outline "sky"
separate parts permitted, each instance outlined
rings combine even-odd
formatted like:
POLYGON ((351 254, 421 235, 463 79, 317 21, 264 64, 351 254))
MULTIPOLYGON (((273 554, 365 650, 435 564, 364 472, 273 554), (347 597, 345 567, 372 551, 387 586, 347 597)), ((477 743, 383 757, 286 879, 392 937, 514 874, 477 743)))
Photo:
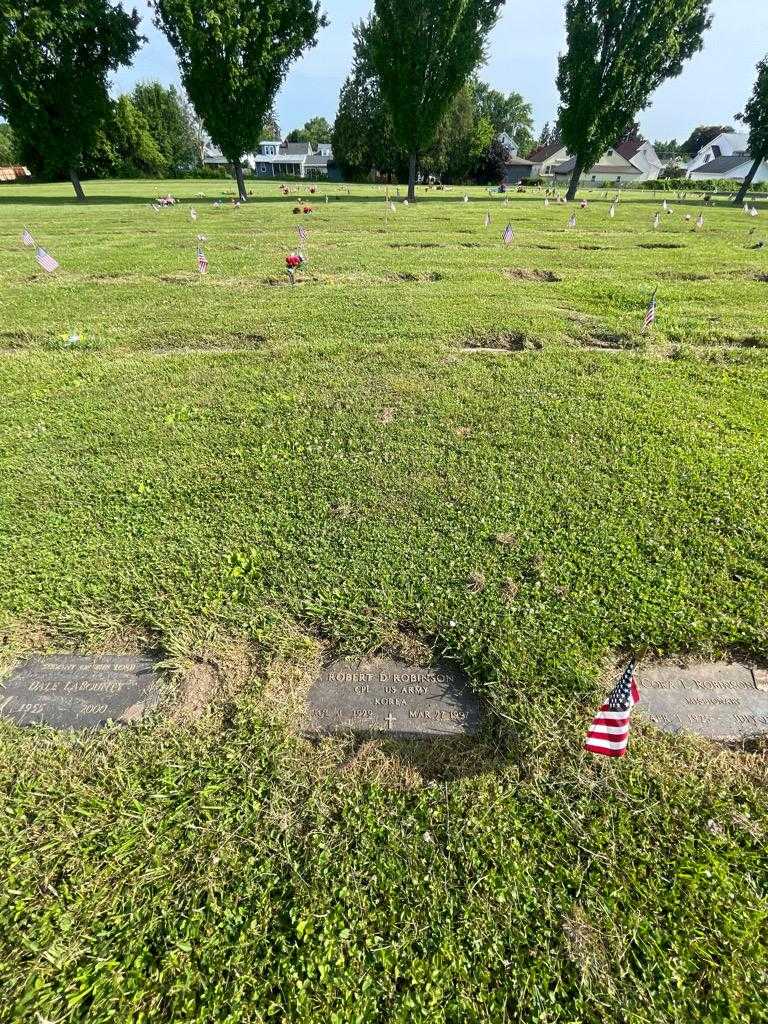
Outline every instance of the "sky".
MULTIPOLYGON (((756 64, 768 51, 768 4, 763 0, 712 0, 713 26, 704 38, 704 50, 687 63, 680 76, 663 84, 652 97, 652 105, 639 116, 641 131, 650 140, 676 138, 682 142, 698 124, 734 124, 734 114, 743 108, 753 88, 756 64)), ((501 92, 518 91, 532 104, 537 132, 556 117, 558 97, 555 85, 557 55, 564 45, 564 0, 508 0, 489 40, 488 60, 479 77, 501 92)), ((352 59, 351 26, 367 14, 372 5, 370 0, 325 0, 324 7, 331 25, 320 31, 317 46, 291 67, 275 104, 283 135, 316 115, 333 122, 341 86, 349 71, 352 59)), ((131 67, 120 70, 113 83, 113 92, 129 91, 137 81, 156 78, 166 84, 180 84, 174 53, 145 15, 141 30, 149 40, 131 67)))

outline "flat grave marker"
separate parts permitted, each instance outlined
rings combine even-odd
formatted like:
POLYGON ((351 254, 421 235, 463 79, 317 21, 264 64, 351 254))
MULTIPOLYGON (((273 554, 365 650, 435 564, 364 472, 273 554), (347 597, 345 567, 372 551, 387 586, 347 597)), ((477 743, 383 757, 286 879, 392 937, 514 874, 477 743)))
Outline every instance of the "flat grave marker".
POLYGON ((469 691, 466 679, 460 672, 443 664, 430 667, 410 665, 400 660, 383 658, 339 658, 323 668, 309 692, 305 734, 321 735, 350 732, 376 733, 403 738, 425 738, 475 735, 480 729, 480 701, 469 691))
POLYGON ((689 732, 713 740, 737 741, 768 733, 768 673, 739 663, 719 662, 686 666, 672 664, 640 666, 637 675, 641 699, 636 711, 663 730, 671 733, 689 732))
POLYGON ((93 656, 58 654, 34 656, 18 665, 0 681, 0 716, 19 725, 44 725, 59 729, 85 729, 102 727, 110 721, 129 725, 158 704, 159 699, 158 680, 155 661, 147 656, 105 654, 93 656))

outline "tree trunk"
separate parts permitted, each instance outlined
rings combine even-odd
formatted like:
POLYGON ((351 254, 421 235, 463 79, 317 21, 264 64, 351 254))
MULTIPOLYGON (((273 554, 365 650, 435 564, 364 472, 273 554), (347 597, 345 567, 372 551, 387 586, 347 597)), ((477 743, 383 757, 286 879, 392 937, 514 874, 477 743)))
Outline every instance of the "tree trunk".
POLYGON ((415 202, 415 193, 416 175, 417 157, 416 153, 411 153, 409 157, 409 170, 408 191, 407 196, 409 203, 415 202))
POLYGON ((70 179, 78 202, 84 202, 86 199, 77 171, 73 168, 69 173, 70 179))
POLYGON ((570 201, 575 199, 583 168, 581 160, 577 157, 572 176, 566 195, 566 199, 570 201))
POLYGON ((233 160, 233 165, 235 177, 238 188, 239 198, 241 202, 247 202, 247 194, 245 186, 242 166, 239 159, 234 161, 233 160))
POLYGON ((762 162, 762 156, 758 156, 755 160, 738 193, 734 201, 734 205, 739 205, 744 202, 747 193, 753 181, 762 162))

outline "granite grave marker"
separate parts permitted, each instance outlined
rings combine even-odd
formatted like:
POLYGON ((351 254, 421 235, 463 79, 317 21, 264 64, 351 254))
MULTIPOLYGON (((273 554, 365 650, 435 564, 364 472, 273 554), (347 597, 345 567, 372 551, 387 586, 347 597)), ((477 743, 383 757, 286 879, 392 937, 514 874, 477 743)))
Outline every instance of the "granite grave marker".
POLYGON ((636 711, 665 731, 676 733, 689 732, 714 740, 736 741, 768 733, 768 672, 737 663, 720 662, 685 666, 666 664, 639 666, 637 678, 641 699, 636 711))
POLYGON ((431 667, 410 665, 402 661, 382 658, 359 659, 339 658, 324 668, 310 690, 305 731, 311 735, 345 732, 379 733, 396 737, 426 738, 444 736, 475 735, 480 728, 480 702, 468 689, 466 678, 456 670, 443 664, 431 667))
POLYGON ((125 724, 138 720, 147 711, 157 705, 159 698, 155 661, 148 656, 112 655, 83 656, 67 654, 35 656, 16 666, 0 683, 0 716, 21 725, 41 724, 60 729, 84 729, 102 727, 109 721, 125 724))

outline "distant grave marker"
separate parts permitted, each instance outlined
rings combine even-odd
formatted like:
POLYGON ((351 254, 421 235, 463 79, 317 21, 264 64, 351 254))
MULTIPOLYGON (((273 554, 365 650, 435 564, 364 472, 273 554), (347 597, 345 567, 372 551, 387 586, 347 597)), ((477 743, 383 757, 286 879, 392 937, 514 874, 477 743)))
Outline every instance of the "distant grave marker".
POLYGON ((768 673, 742 664, 719 662, 684 667, 671 665, 640 666, 637 677, 642 699, 635 712, 643 715, 664 731, 675 733, 688 732, 714 740, 740 740, 768 733, 768 673))
POLYGON ((480 728, 480 702, 468 689, 466 678, 456 670, 444 665, 429 667, 410 665, 402 661, 382 658, 362 659, 341 658, 334 661, 323 669, 310 690, 305 731, 311 735, 351 732, 378 733, 395 737, 424 738, 475 735, 480 728))
POLYGON ((124 724, 138 720, 144 713, 157 705, 159 699, 158 680, 154 659, 146 656, 114 655, 82 656, 65 654, 35 656, 17 666, 0 683, 0 717, 11 720, 18 725, 45 725, 58 729, 85 729, 102 727, 110 720, 124 724))

